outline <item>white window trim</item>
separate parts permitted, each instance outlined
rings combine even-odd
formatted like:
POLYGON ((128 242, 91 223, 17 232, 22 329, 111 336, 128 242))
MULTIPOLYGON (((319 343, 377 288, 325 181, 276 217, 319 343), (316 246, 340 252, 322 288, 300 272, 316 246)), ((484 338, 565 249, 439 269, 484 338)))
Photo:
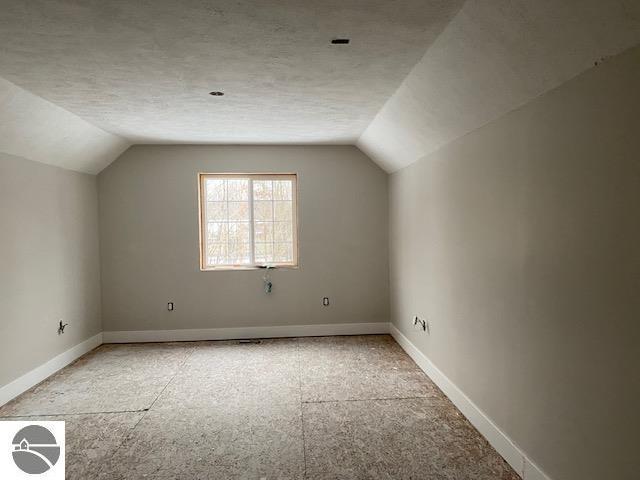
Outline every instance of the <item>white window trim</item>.
POLYGON ((281 269, 299 269, 298 214, 298 179, 296 173, 206 173, 200 172, 198 176, 198 207, 199 229, 199 264, 200 270, 205 272, 216 271, 262 270, 268 265, 256 264, 254 259, 255 253, 253 194, 253 180, 276 180, 281 179, 292 180, 292 197, 293 257, 293 263, 283 263, 267 264, 271 267, 281 269), (204 229, 207 223, 205 217, 206 209, 204 195, 205 191, 204 182, 207 178, 249 178, 249 205, 250 219, 249 223, 251 250, 251 264, 210 266, 206 264, 204 229))

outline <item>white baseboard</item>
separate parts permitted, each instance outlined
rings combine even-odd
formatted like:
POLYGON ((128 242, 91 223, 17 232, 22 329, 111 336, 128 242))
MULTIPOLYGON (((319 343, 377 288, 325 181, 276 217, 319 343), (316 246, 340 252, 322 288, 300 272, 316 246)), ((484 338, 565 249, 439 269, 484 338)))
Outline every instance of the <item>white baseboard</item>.
POLYGON ((126 331, 114 331, 102 332, 84 341, 23 375, 4 386, 0 387, 0 407, 93 349, 104 343, 124 343, 182 341, 215 340, 308 336, 348 335, 371 334, 388 334, 390 324, 386 322, 367 323, 280 326, 225 328, 168 330, 126 331))
POLYGON ((68 365, 86 353, 92 350, 103 343, 103 334, 99 333, 64 352, 0 388, 0 406, 5 404, 22 393, 41 382, 59 370, 68 365))
POLYGON ((390 323, 384 322, 369 323, 332 324, 310 325, 272 326, 196 329, 164 330, 124 331, 103 331, 103 343, 125 343, 150 342, 218 340, 293 337, 343 335, 378 334, 389 334, 390 323))
POLYGON ((403 334, 394 325, 384 322, 366 323, 308 325, 195 329, 128 331, 106 331, 93 336, 0 388, 0 407, 6 403, 103 343, 122 343, 214 340, 317 336, 376 334, 390 333, 400 345, 498 452, 524 480, 551 480, 508 436, 497 427, 487 415, 483 412, 403 334))
POLYGON ((394 325, 390 325, 390 333, 405 351, 445 394, 462 413, 524 480, 551 480, 546 474, 528 458, 526 454, 503 432, 493 422, 485 413, 481 410, 441 371, 405 336, 394 326, 394 325))

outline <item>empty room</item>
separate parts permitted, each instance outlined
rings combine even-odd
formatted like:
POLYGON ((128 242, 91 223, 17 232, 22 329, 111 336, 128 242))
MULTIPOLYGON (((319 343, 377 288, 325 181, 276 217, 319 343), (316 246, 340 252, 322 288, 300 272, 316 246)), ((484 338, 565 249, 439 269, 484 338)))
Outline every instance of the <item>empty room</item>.
POLYGON ((0 0, 0 375, 0 479, 213 480, 639 480, 640 471, 640 0, 0 0))

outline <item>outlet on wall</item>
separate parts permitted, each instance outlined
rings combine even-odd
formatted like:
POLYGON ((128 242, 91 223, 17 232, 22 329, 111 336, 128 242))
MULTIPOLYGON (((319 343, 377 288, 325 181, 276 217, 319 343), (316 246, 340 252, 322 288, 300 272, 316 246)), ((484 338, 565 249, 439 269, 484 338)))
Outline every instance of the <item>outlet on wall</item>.
POLYGON ((322 303, 323 307, 324 305, 325 307, 330 305, 329 298, 330 297, 323 297, 322 303))

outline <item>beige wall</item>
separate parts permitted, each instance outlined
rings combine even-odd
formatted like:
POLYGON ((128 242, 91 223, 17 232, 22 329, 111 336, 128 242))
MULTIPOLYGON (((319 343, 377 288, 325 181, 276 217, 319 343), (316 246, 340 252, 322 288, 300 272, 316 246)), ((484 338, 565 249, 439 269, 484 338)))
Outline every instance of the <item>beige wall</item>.
POLYGON ((390 177, 390 238, 392 321, 554 480, 638 479, 640 362, 640 47, 610 60, 519 109, 453 143, 390 177), (414 329, 410 323, 414 313, 431 321, 431 336, 414 329))
POLYGON ((135 146, 99 175, 103 310, 103 326, 105 331, 323 324, 388 321, 388 270, 387 175, 355 147, 345 146, 284 147, 276 146, 135 146), (294 270, 281 269, 273 273, 274 290, 270 296, 263 292, 262 271, 199 271, 197 172, 298 172, 300 269, 294 270), (322 307, 323 296, 330 296, 331 307, 322 307), (169 313, 165 305, 170 301, 175 302, 175 310, 169 313))
POLYGON ((97 190, 95 176, 73 172, 0 153, 0 303, 2 307, 0 326, 0 387, 101 331, 100 311, 99 262, 97 190), (57 324, 60 319, 69 324, 64 335, 57 336, 57 324))

